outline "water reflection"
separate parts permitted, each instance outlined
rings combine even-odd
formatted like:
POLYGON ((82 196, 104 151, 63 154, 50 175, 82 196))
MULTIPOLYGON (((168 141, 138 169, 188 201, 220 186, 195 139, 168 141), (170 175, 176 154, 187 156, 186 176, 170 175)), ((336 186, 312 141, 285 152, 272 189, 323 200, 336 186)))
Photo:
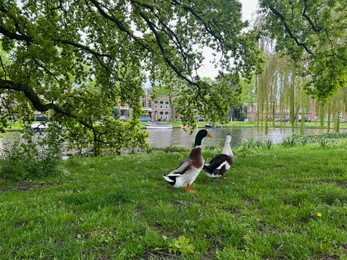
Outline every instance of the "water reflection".
MULTIPOLYGON (((202 144, 206 147, 218 147, 224 145, 225 136, 229 133, 232 137, 231 146, 238 146, 242 144, 243 139, 249 139, 251 138, 255 140, 264 141, 270 140, 274 143, 280 143, 284 138, 292 135, 292 130, 289 128, 272 128, 268 130, 268 134, 265 134, 264 129, 253 127, 248 127, 234 126, 230 127, 207 129, 213 136, 213 138, 205 138, 202 144)), ((149 138, 148 140, 152 147, 158 148, 161 147, 167 147, 172 145, 190 148, 192 147, 194 141, 195 135, 199 129, 195 129, 192 135, 188 134, 191 132, 178 128, 174 128, 172 129, 153 129, 145 130, 149 132, 149 138)), ((305 129, 305 135, 316 135, 326 133, 326 129, 305 129)), ((299 128, 295 130, 295 134, 301 133, 299 128)), ((347 129, 341 129, 340 132, 345 132, 347 129)))

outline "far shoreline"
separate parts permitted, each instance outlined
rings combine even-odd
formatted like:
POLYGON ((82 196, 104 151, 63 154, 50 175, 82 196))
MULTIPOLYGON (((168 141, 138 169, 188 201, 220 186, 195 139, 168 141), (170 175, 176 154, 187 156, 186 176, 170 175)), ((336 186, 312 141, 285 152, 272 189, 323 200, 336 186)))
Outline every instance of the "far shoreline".
MULTIPOLYGON (((243 127, 256 127, 265 128, 265 122, 260 122, 258 123, 254 121, 250 122, 240 121, 233 121, 226 123, 214 123, 222 126, 220 127, 232 127, 236 126, 243 127)), ((304 122, 304 128, 319 129, 324 129, 328 130, 327 122, 324 122, 323 128, 318 121, 316 122, 304 122)), ((180 128, 189 130, 189 127, 183 125, 181 121, 159 121, 170 125, 174 128, 180 128)), ((276 122, 274 127, 272 122, 268 122, 268 128, 292 128, 289 122, 282 123, 280 122, 276 122)), ((10 132, 22 131, 23 127, 18 123, 12 123, 9 128, 8 126, 3 133, 10 132)), ((211 122, 206 121, 202 122, 197 122, 196 128, 206 128, 205 125, 208 124, 214 125, 211 122)), ((140 122, 140 129, 146 129, 146 125, 152 123, 156 122, 140 122)), ((341 122, 338 129, 347 129, 347 122, 341 122)), ((330 130, 335 132, 335 123, 331 121, 330 126, 330 130)), ((300 128, 301 126, 301 122, 295 122, 295 129, 300 128)), ((211 128, 216 128, 214 127, 208 127, 211 128)))

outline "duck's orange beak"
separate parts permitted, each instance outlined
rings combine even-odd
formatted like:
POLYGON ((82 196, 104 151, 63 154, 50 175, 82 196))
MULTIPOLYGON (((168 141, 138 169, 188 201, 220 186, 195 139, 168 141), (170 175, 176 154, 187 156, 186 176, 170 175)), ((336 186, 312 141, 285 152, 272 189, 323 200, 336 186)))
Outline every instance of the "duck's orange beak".
POLYGON ((213 137, 209 132, 206 137, 212 138, 213 137))

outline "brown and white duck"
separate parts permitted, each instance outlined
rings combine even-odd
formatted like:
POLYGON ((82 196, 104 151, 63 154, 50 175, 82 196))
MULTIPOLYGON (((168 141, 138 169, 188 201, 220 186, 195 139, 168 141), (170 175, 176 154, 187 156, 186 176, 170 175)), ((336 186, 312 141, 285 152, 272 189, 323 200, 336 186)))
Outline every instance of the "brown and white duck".
POLYGON ((202 139, 206 137, 212 137, 212 135, 207 132, 208 131, 204 129, 199 131, 196 135, 193 149, 191 151, 187 159, 182 162, 178 167, 167 175, 163 176, 165 180, 175 188, 184 187, 189 192, 197 192, 190 188, 192 184, 195 180, 204 166, 204 160, 202 156, 202 149, 201 147, 202 139))

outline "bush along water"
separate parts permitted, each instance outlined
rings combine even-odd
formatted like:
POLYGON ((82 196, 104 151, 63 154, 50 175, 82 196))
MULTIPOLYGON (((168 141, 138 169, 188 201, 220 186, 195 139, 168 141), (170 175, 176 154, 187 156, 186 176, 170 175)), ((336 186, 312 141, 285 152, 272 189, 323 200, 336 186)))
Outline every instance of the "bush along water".
POLYGON ((58 135, 59 128, 53 126, 44 132, 35 132, 30 128, 24 130, 19 139, 10 142, 4 143, 4 147, 0 163, 0 178, 16 181, 41 178, 42 177, 55 174, 59 171, 58 166, 62 154, 63 140, 58 135))
POLYGON ((244 139, 242 142, 241 147, 248 148, 256 148, 265 147, 269 149, 272 147, 273 143, 270 139, 265 141, 255 140, 252 138, 247 138, 249 139, 244 139))
MULTIPOLYGON (((294 147, 300 145, 304 146, 309 143, 314 144, 318 144, 322 147, 327 147, 331 144, 338 142, 343 142, 343 141, 347 142, 347 133, 331 133, 333 134, 311 135, 295 135, 289 136, 283 139, 279 144, 285 147, 294 147)), ((261 141, 252 139, 253 138, 243 139, 241 146, 240 145, 239 149, 244 150, 244 149, 257 148, 265 147, 269 149, 273 146, 273 142, 270 140, 261 141)))
POLYGON ((326 147, 330 145, 331 144, 338 142, 345 141, 347 142, 347 133, 328 133, 330 134, 314 135, 309 135, 305 136, 299 135, 295 135, 284 138, 281 144, 286 147, 293 147, 299 145, 305 145, 308 143, 314 143, 318 144, 322 147, 326 147))
MULTIPOLYGON (((345 142, 347 145, 347 133, 331 133, 333 134, 311 135, 295 135, 289 136, 283 139, 278 145, 289 148, 290 147, 304 146, 310 144, 319 145, 320 147, 327 148, 332 146, 337 143, 345 142)), ((259 141, 261 140, 254 140, 253 138, 249 138, 243 140, 241 145, 239 147, 235 147, 234 150, 237 154, 241 154, 247 156, 251 154, 259 154, 260 150, 263 148, 271 149, 274 145, 271 140, 259 141)))

